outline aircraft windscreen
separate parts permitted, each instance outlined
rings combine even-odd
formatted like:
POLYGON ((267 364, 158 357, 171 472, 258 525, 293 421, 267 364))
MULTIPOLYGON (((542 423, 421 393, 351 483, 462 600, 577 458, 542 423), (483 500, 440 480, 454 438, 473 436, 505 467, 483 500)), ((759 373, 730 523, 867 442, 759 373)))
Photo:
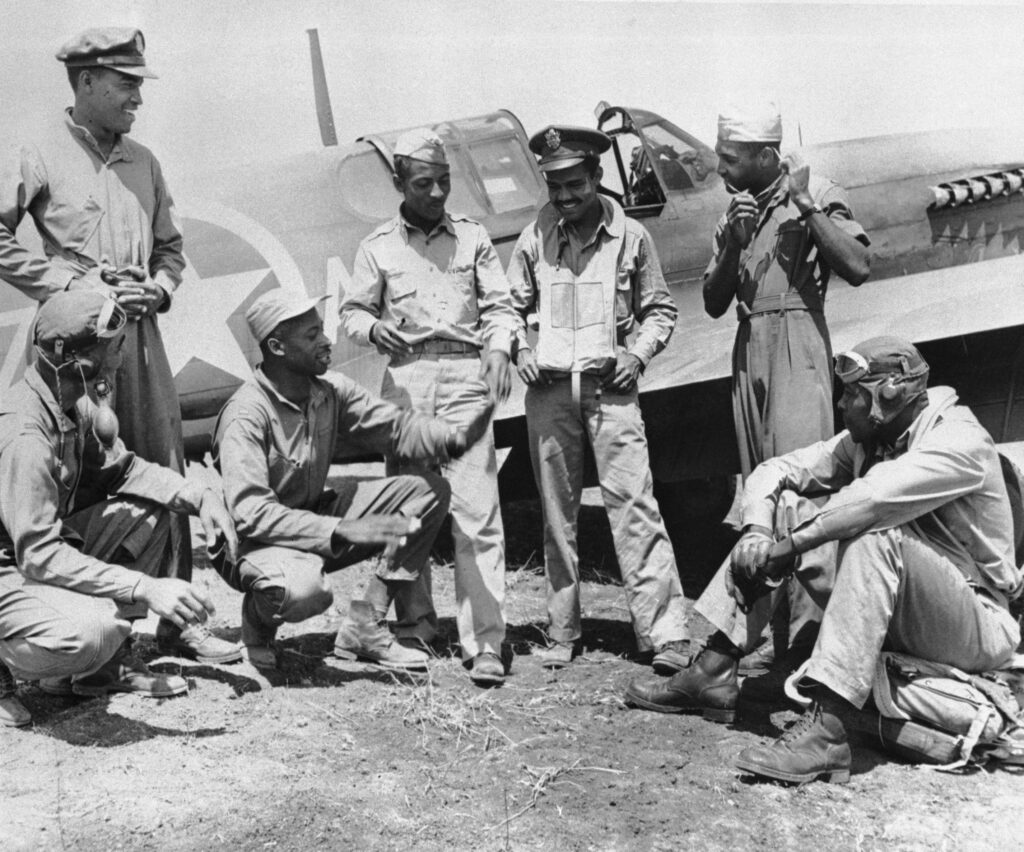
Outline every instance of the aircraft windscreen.
POLYGON ((695 147, 687 138, 675 132, 663 123, 659 122, 643 126, 643 132, 655 157, 658 170, 667 189, 672 190, 684 190, 693 188, 697 184, 703 182, 716 166, 717 159, 712 152, 695 147))

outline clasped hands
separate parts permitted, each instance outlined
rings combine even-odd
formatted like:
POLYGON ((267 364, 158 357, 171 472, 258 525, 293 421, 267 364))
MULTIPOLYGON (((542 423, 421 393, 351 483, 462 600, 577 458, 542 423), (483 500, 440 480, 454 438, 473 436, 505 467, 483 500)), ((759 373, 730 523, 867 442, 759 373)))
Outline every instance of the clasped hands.
POLYGON ((734 547, 730 556, 730 569, 726 574, 727 589, 743 612, 749 612, 757 600, 779 586, 784 578, 793 570, 796 553, 790 536, 778 542, 767 528, 755 525, 748 526, 739 541, 734 547))

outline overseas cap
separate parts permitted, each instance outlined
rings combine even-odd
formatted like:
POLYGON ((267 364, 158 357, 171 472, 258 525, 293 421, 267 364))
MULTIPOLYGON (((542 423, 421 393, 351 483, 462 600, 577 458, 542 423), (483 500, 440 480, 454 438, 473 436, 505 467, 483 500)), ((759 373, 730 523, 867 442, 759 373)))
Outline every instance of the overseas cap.
POLYGON ((718 121, 718 140, 725 142, 780 142, 782 138, 782 122, 778 107, 774 102, 769 101, 758 104, 740 105, 730 105, 720 113, 718 121))
POLYGON ((250 331, 259 343, 263 342, 276 328, 283 321, 297 317, 315 308, 329 297, 325 295, 316 297, 295 297, 286 293, 280 289, 276 289, 261 296, 250 306, 245 315, 250 331))
POLYGON ((146 67, 144 60, 145 39, 141 31, 135 28, 110 27, 89 29, 67 42, 55 56, 69 68, 80 68, 100 66, 134 76, 156 79, 156 75, 146 67))
POLYGON ((395 143, 394 156, 401 156, 420 161, 437 165, 448 165, 447 155, 442 139, 433 131, 426 128, 418 128, 402 134, 395 143))
POLYGON ((543 173, 572 167, 581 163, 589 157, 596 157, 608 150, 611 145, 611 139, 601 131, 584 127, 551 125, 533 135, 529 142, 530 150, 539 157, 539 168, 543 173))
POLYGON ((43 304, 37 316, 35 326, 35 343, 49 351, 55 351, 59 354, 66 350, 85 349, 97 343, 99 339, 114 337, 125 325, 127 320, 126 313, 113 298, 103 292, 95 290, 74 290, 57 292, 43 304))

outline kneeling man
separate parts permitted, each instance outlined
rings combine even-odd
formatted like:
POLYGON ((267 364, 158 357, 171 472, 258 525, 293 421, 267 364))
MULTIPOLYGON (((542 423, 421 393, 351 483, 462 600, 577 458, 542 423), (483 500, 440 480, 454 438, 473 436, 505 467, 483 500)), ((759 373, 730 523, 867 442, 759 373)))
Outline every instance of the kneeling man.
POLYGON ((712 719, 731 721, 738 697, 737 661, 765 627, 777 594, 764 594, 790 570, 825 610, 820 634, 799 686, 813 699, 805 718, 773 745, 746 749, 736 763, 742 771, 785 781, 848 780, 852 760, 841 715, 852 706, 859 709, 867 702, 880 651, 893 650, 978 673, 997 668, 1009 659, 1020 641, 1020 629, 1008 611, 1008 602, 1021 592, 1024 581, 1015 562, 1011 511, 999 458, 990 436, 949 387, 927 388, 928 366, 912 344, 893 336, 870 339, 836 358, 835 372, 845 386, 839 406, 847 429, 836 437, 761 463, 746 481, 742 504, 743 536, 695 607, 718 629, 688 669, 661 682, 633 682, 626 691, 629 704, 663 712, 697 711, 712 719))
POLYGON ((0 725, 27 725, 31 718, 15 697, 15 677, 40 681, 43 691, 91 696, 121 690, 161 698, 188 691, 184 678, 154 674, 129 653, 130 620, 144 616, 147 607, 179 628, 205 632, 204 623, 214 607, 205 595, 186 581, 156 576, 170 531, 170 512, 200 515, 210 548, 222 539, 229 553, 236 553, 235 533, 222 499, 212 491, 197 487, 172 470, 147 462, 128 451, 117 437, 117 419, 110 409, 97 403, 97 388, 111 385, 120 361, 127 317, 123 309, 103 292, 80 290, 55 293, 40 309, 35 328, 36 361, 0 404, 0 725))
MULTIPOLYGON (((275 290, 255 301, 245 315, 252 333, 259 342, 263 361, 222 410, 215 429, 214 454, 223 477, 226 500, 242 540, 238 564, 220 566, 229 583, 244 593, 241 635, 252 664, 271 669, 278 663, 273 641, 280 624, 301 621, 325 611, 334 600, 327 574, 382 552, 384 556, 361 601, 354 601, 335 641, 335 654, 348 659, 360 658, 398 669, 424 669, 429 656, 421 649, 399 645, 387 628, 385 617, 398 588, 418 578, 449 506, 450 489, 441 477, 428 473, 371 480, 344 479, 329 490, 325 489, 331 461, 343 447, 346 455, 377 453, 406 460, 419 459, 443 463, 462 454, 487 430, 494 403, 481 404, 479 416, 461 428, 405 410, 373 397, 347 377, 328 371, 332 349, 316 307, 324 299, 295 299, 275 290)), ((487 387, 481 382, 466 390, 487 397, 487 387)))

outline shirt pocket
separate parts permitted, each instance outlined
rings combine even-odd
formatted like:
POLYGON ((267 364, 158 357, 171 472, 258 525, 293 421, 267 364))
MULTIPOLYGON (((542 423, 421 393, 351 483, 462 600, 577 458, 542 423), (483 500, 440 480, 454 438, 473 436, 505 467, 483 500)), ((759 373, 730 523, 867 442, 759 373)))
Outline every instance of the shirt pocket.
POLYGON ((789 281, 792 282, 800 269, 808 263, 807 248, 809 237, 806 227, 793 219, 781 224, 777 230, 774 253, 776 261, 786 274, 789 281))
POLYGON ((453 266, 447 276, 450 293, 443 299, 448 302, 447 307, 456 322, 475 322, 478 313, 477 304, 476 273, 475 265, 471 263, 453 266))
POLYGON ((417 293, 417 285, 414 277, 401 270, 387 272, 387 295, 390 302, 394 304, 410 300, 417 293))

